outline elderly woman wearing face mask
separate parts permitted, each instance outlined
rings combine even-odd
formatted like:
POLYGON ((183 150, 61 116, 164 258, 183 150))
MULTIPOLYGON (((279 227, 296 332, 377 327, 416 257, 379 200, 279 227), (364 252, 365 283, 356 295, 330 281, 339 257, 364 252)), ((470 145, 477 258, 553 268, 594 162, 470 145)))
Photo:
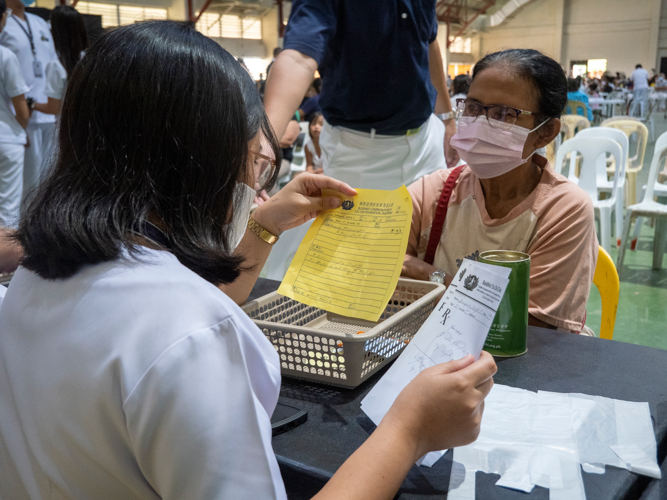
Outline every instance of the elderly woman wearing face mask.
POLYGON ((403 275, 426 280, 436 270, 443 270, 448 285, 464 258, 478 259, 480 252, 497 249, 514 250, 528 253, 531 257, 529 308, 529 325, 581 332, 585 318, 585 309, 596 263, 598 248, 591 200, 585 192, 554 171, 538 151, 553 140, 560 131, 559 117, 567 101, 567 82, 559 63, 534 50, 516 49, 489 54, 476 64, 468 97, 458 101, 459 128, 451 143, 467 165, 459 169, 438 171, 415 182, 409 187, 413 200, 413 219, 403 275), (440 238, 431 243, 432 250, 427 254, 434 218, 443 190, 450 195, 440 238))

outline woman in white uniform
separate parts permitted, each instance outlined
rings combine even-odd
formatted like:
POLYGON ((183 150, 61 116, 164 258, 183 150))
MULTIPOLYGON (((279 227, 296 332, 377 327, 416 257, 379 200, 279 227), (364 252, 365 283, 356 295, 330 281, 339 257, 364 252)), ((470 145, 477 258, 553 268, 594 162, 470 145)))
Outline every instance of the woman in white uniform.
MULTIPOLYGON (((285 490, 271 443, 270 418, 279 396, 280 372, 278 356, 268 340, 236 304, 245 300, 271 248, 271 237, 312 218, 319 210, 340 206, 339 198, 321 196, 325 186, 353 196, 350 186, 326 177, 304 173, 259 208, 247 222, 256 182, 268 189, 276 180, 275 160, 278 146, 251 78, 226 51, 185 23, 158 21, 121 27, 104 36, 90 49, 69 81, 61 115, 58 161, 30 200, 17 234, 26 254, 0 307, 0 459, 3 469, 0 498, 155 499, 285 499, 285 490), (272 147, 260 150, 261 138, 266 137, 272 147)), ((477 363, 468 358, 426 370, 405 389, 374 433, 320 492, 317 498, 392 498, 411 465, 425 452, 469 443, 478 435, 484 397, 491 388, 495 363, 485 354, 477 363)))
MULTIPOLYGON (((8 20, 6 28, 0 35, 0 45, 8 48, 15 54, 19 62, 25 82, 30 90, 25 94, 36 102, 48 102, 44 91, 46 83, 44 73, 48 62, 56 58, 54 47, 49 27, 46 21, 38 16, 25 11, 26 7, 32 4, 35 0, 5 0, 13 12, 8 20)), ((55 117, 35 110, 31 115, 26 131, 30 145, 25 151, 23 174, 23 186, 24 194, 38 183, 46 166, 51 164, 51 150, 53 134, 55 127, 55 117)))
MULTIPOLYGON (((26 130, 30 116, 25 94, 29 89, 24 80, 19 63, 14 53, 5 47, 0 46, 0 226, 13 227, 17 225, 23 187, 23 172, 26 141, 26 130)), ((5 29, 9 13, 4 0, 0 0, 0 31, 5 29)))
POLYGON ((47 103, 34 103, 34 109, 43 113, 57 115, 60 111, 68 77, 72 72, 75 66, 87 49, 89 44, 88 37, 83 17, 75 8, 64 5, 58 5, 52 12, 50 17, 51 29, 56 52, 58 57, 47 64, 45 71, 46 82, 45 93, 47 97, 47 103))

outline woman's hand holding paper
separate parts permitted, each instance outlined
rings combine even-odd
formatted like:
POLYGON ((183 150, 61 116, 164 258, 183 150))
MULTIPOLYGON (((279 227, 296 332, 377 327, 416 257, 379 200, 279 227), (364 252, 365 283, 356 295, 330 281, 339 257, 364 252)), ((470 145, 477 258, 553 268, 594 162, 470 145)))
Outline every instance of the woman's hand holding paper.
POLYGON ((275 195, 258 207, 253 216, 258 223, 274 234, 278 235, 287 230, 298 226, 317 216, 320 211, 339 207, 341 203, 340 197, 322 196, 322 189, 331 189, 339 192, 347 196, 355 196, 357 192, 345 183, 322 175, 305 173, 296 177, 275 195))
POLYGON ((412 436, 416 445, 414 461, 428 452, 465 445, 474 441, 478 436, 482 417, 484 400, 493 386, 493 375, 497 372, 497 367, 491 355, 483 351, 478 362, 473 362, 473 357, 469 355, 461 359, 440 364, 424 370, 401 392, 389 411, 380 424, 399 428, 405 435, 412 436))
POLYGON ((393 498, 405 476, 416 460, 428 452, 468 444, 475 440, 479 434, 485 398, 493 386, 492 378, 497 368, 492 356, 484 351, 479 360, 474 362, 472 356, 434 366, 423 371, 402 391, 378 427, 358 450, 344 463, 313 500, 341 499, 356 500, 376 500, 393 498))

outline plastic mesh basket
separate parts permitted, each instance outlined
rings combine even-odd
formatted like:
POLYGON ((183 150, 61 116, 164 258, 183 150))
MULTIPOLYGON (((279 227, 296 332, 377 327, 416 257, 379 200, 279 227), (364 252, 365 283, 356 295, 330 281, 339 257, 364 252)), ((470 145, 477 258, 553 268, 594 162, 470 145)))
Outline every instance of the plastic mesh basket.
POLYGON ((243 308, 272 343, 280 357, 282 375, 311 380, 351 388, 356 387, 396 357, 412 338, 433 310, 445 290, 445 286, 434 283, 401 278, 393 295, 379 321, 375 323, 342 316, 300 303, 274 292, 247 303, 243 308))

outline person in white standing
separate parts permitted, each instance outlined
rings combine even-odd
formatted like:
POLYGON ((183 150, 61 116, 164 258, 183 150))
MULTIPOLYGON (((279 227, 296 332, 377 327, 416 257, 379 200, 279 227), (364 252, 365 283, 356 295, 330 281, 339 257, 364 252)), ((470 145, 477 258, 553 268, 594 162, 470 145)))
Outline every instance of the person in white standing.
MULTIPOLYGON (((35 0, 7 0, 7 4, 13 11, 7 22, 7 26, 0 35, 0 45, 9 48, 16 56, 20 64, 24 79, 29 88, 27 96, 33 98, 35 103, 47 103, 45 91, 46 83, 45 70, 48 63, 57 58, 48 23, 38 16, 25 12, 25 7, 32 4, 35 0)), ((37 184, 44 168, 48 165, 55 124, 55 116, 34 111, 26 130, 30 147, 26 148, 24 161, 23 188, 24 193, 37 184)))
MULTIPOLYGON (((25 95, 29 90, 23 78, 19 63, 15 55, 7 48, 0 46, 0 227, 14 227, 17 223, 22 194, 24 158, 26 147, 26 136, 25 129, 28 125, 30 114, 25 95)), ((5 0, 0 0, 0 32, 6 27, 8 16, 11 12, 6 6, 5 0)))
POLYGON ((89 42, 84 20, 82 15, 72 7, 64 5, 58 5, 52 12, 50 18, 51 29, 56 52, 58 57, 48 63, 45 70, 46 80, 45 93, 47 97, 47 103, 34 103, 34 109, 43 113, 57 115, 60 111, 68 77, 72 72, 77 63, 88 48, 89 42))
POLYGON ((637 64, 636 67, 631 76, 631 80, 633 81, 633 101, 629 112, 630 116, 637 116, 637 110, 639 109, 639 116, 644 117, 648 108, 648 103, 650 90, 648 82, 649 76, 648 72, 642 68, 642 64, 637 64))

